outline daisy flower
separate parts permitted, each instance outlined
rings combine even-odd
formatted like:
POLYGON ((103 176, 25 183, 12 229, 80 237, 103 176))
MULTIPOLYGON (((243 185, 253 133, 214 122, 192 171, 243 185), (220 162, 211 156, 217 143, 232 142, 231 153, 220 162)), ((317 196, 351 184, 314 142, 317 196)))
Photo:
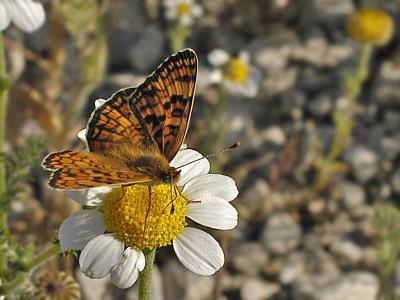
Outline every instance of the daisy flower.
POLYGON ((0 32, 6 29, 12 21, 17 27, 24 31, 28 32, 32 32, 39 28, 43 24, 45 20, 45 12, 43 7, 41 3, 35 1, 29 0, 0 0, 0 32))
POLYGON ((180 25, 188 27, 192 25, 195 19, 199 18, 203 15, 203 10, 201 6, 197 4, 192 0, 164 0, 164 6, 166 10, 166 17, 168 20, 177 21, 180 25))
MULTIPOLYGON (((201 225, 216 229, 225 230, 235 228, 238 216, 236 209, 229 203, 238 196, 238 190, 232 178, 219 174, 209 174, 210 164, 206 158, 181 167, 181 175, 176 189, 170 185, 161 184, 151 187, 151 203, 150 203, 148 186, 136 185, 125 187, 112 187, 108 186, 67 192, 68 196, 89 208, 78 212, 67 218, 60 227, 58 234, 62 251, 81 250, 79 262, 82 273, 91 278, 101 278, 109 275, 112 282, 120 288, 127 288, 133 285, 145 265, 144 251, 172 244, 177 257, 186 268, 199 275, 212 275, 224 265, 224 254, 218 242, 209 234, 201 230, 187 226, 187 218, 201 225)), ((171 166, 178 167, 203 157, 200 153, 184 146, 171 162, 171 166)), ((85 131, 79 132, 79 138, 83 139, 85 131)), ((97 107, 106 100, 97 100, 97 107)))
POLYGON ((208 60, 213 67, 215 67, 214 71, 210 74, 209 81, 211 83, 223 83, 228 91, 234 94, 239 94, 249 98, 257 96, 261 79, 261 72, 256 68, 250 64, 250 58, 248 52, 244 51, 240 52, 238 56, 232 56, 224 50, 220 49, 215 49, 208 54, 208 60))

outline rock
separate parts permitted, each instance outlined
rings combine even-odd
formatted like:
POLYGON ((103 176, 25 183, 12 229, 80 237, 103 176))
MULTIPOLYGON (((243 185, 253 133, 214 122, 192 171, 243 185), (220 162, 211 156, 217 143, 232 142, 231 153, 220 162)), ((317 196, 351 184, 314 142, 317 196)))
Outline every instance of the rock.
POLYGON ((396 131, 400 128, 400 112, 391 110, 386 110, 384 113, 384 123, 386 129, 396 131))
POLYGON ((344 237, 340 236, 335 238, 332 243, 331 248, 332 253, 337 256, 339 260, 344 266, 349 267, 349 264, 354 265, 360 262, 363 257, 363 253, 362 248, 352 241, 344 237))
POLYGON ((379 281, 376 275, 368 272, 360 271, 356 271, 339 275, 333 279, 323 282, 318 278, 313 282, 303 286, 296 291, 296 299, 328 300, 356 300, 360 299, 367 300, 375 300, 377 296, 379 288, 379 281))
POLYGON ((187 270, 175 259, 171 259, 166 264, 162 270, 162 277, 164 286, 165 298, 167 300, 183 299, 184 300, 201 300, 210 299, 211 297, 215 282, 215 278, 212 276, 207 277, 194 274, 187 270))
POLYGON ((345 160, 351 165, 353 173, 358 180, 363 183, 368 181, 374 177, 377 173, 379 169, 378 162, 376 154, 367 148, 360 145, 350 147, 350 148, 345 154, 345 160))
POLYGON ((245 215, 250 215, 254 216, 258 212, 262 211, 266 201, 267 201, 269 195, 270 195, 271 191, 269 186, 264 179, 258 179, 244 194, 242 198, 243 200, 243 208, 245 215))
POLYGON ((242 244, 235 248, 231 252, 231 262, 235 269, 240 272, 252 275, 257 275, 264 267, 268 261, 268 255, 263 247, 258 243, 248 243, 242 244))
POLYGON ((400 139, 396 140, 396 138, 388 137, 382 137, 380 141, 381 146, 383 151, 385 155, 385 159, 388 161, 391 161, 395 159, 398 154, 399 156, 400 150, 400 139))
POLYGON ((329 97, 325 94, 321 94, 313 100, 311 102, 309 105, 309 109, 313 115, 317 117, 321 117, 332 112, 332 107, 333 107, 331 98, 329 97))
POLYGON ((296 84, 298 76, 299 70, 293 67, 288 67, 281 70, 272 72, 267 74, 264 78, 262 84, 262 88, 263 92, 267 94, 267 96, 273 96, 291 90, 296 84))
POLYGON ((400 168, 398 168, 394 173, 391 178, 391 184, 394 192, 398 194, 400 194, 400 168))
POLYGON ((269 217, 261 235, 261 241, 267 250, 274 254, 286 254, 298 246, 302 235, 301 228, 292 217, 291 215, 285 212, 280 212, 274 214, 269 217))
POLYGON ((99 300, 97 299, 111 300, 112 298, 110 292, 111 282, 108 276, 100 279, 91 279, 87 277, 79 270, 76 273, 76 278, 79 283, 81 288, 82 298, 89 300, 99 300))
POLYGON ((242 286, 240 291, 241 299, 246 300, 259 300, 268 299, 275 294, 279 292, 282 288, 278 284, 265 281, 261 280, 257 278, 250 278, 245 280, 242 286))
POLYGON ((359 185, 354 183, 349 182, 345 182, 340 186, 343 202, 343 203, 346 209, 351 210, 356 208, 362 206, 365 202, 366 197, 364 189, 359 185))
POLYGON ((335 16, 347 16, 351 14, 354 9, 353 1, 349 0, 336 1, 324 0, 316 0, 314 1, 313 1, 316 11, 318 11, 321 15, 325 17, 325 18, 335 16))
POLYGON ((260 133, 260 135, 264 140, 272 143, 278 145, 282 145, 286 142, 286 138, 284 130, 280 127, 276 126, 273 126, 266 129, 266 130, 260 133))
POLYGON ((165 36, 158 26, 154 25, 150 25, 136 38, 135 44, 131 46, 129 53, 129 60, 132 67, 141 72, 147 72, 162 62, 164 55, 163 50, 165 46, 166 40, 165 36))
POLYGON ((283 285, 287 285, 299 280, 301 277, 302 279, 305 273, 306 273, 305 268, 305 258, 304 253, 297 252, 293 252, 286 261, 286 263, 281 269, 280 267, 279 276, 279 280, 283 285))

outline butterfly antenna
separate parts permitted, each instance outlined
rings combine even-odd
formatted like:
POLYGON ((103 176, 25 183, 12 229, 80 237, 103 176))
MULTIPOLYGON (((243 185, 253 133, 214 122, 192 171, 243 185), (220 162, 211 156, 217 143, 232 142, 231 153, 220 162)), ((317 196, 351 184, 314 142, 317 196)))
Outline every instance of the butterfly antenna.
POLYGON ((221 154, 225 152, 227 152, 236 148, 240 146, 240 142, 238 141, 235 142, 235 143, 228 147, 220 151, 213 153, 207 155, 182 165, 176 168, 177 169, 183 168, 184 167, 188 165, 201 160, 204 159, 221 154))

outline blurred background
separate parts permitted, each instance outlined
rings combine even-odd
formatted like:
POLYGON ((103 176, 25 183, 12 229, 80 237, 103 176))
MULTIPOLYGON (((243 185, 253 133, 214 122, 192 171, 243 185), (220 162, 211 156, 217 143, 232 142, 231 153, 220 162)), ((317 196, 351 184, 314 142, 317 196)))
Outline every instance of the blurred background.
MULTIPOLYGON (((192 119, 185 144, 205 154, 220 150, 238 140, 242 147, 210 159, 213 171, 227 174, 236 180, 240 193, 233 205, 239 210, 239 224, 233 231, 213 233, 223 246, 226 258, 225 267, 214 276, 202 277, 190 273, 178 262, 170 246, 157 251, 154 279, 154 300, 248 299, 400 299, 400 210, 400 33, 397 27, 400 16, 400 0, 344 0, 164 0, 73 0, 69 1, 42 1, 46 14, 45 24, 33 33, 27 34, 12 26, 4 32, 4 44, 11 83, 7 116, 5 148, 10 209, 9 222, 11 232, 16 235, 16 256, 22 260, 48 247, 56 237, 56 231, 66 217, 80 207, 62 193, 50 190, 46 184, 49 175, 40 168, 40 161, 48 152, 65 149, 84 149, 75 134, 84 127, 97 99, 106 99, 121 88, 138 85, 169 55, 186 47, 194 48, 199 58, 199 74, 192 119), (357 15, 353 13, 365 7, 374 8, 357 15)), ((84 277, 77 266, 76 258, 68 256, 52 260, 37 270, 32 278, 33 286, 56 279, 42 274, 65 272, 72 283, 78 282, 83 299, 137 299, 137 286, 124 291, 113 287, 109 279, 91 280, 84 277)), ((50 299, 39 293, 33 299, 50 299)), ((22 290, 17 299, 28 299, 22 290)))

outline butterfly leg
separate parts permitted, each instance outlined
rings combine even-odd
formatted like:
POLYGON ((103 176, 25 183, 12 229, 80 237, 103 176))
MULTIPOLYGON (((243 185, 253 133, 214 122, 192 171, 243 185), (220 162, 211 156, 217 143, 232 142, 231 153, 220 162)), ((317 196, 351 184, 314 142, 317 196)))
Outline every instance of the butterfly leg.
MULTIPOLYGON (((174 201, 177 199, 178 195, 177 188, 179 190, 176 185, 171 184, 171 201, 167 204, 163 210, 163 213, 169 205, 171 205, 171 209, 170 214, 173 214, 174 212, 174 201), (173 191, 174 193, 174 198, 172 195, 173 191)), ((180 194, 183 196, 180 192, 178 193, 180 194)))
POLYGON ((145 234, 145 233, 147 225, 147 220, 150 212, 152 201, 152 195, 151 186, 148 186, 149 201, 149 205, 146 213, 144 224, 143 237, 145 234))

